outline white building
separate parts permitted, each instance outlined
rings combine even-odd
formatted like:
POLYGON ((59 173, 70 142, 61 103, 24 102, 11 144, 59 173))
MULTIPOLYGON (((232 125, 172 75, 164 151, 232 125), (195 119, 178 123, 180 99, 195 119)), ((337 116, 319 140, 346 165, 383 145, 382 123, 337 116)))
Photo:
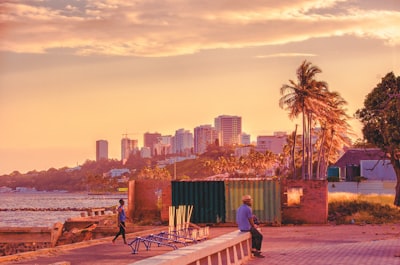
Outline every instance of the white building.
POLYGON ((287 136, 286 132, 274 132, 274 135, 266 136, 258 136, 257 139, 256 151, 263 153, 264 153, 268 150, 275 154, 279 154, 282 153, 283 149, 287 142, 287 136))
POLYGON ((164 155, 164 156, 172 153, 172 136, 170 135, 165 135, 167 136, 162 136, 158 137, 157 141, 158 142, 153 144, 153 155, 155 156, 160 155, 164 155))
POLYGON ((112 169, 108 172, 106 174, 107 176, 112 177, 117 177, 121 176, 126 173, 130 173, 130 170, 126 168, 121 168, 123 169, 112 169))

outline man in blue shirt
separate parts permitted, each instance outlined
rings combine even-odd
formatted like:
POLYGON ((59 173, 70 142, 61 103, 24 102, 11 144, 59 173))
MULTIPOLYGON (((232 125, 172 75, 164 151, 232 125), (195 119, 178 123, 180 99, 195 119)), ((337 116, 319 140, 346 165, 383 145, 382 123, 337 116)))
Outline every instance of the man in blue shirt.
POLYGON ((252 236, 252 250, 251 250, 255 257, 265 258, 261 253, 261 247, 263 236, 259 231, 258 226, 254 223, 254 219, 251 208, 252 204, 252 200, 250 195, 245 195, 241 198, 243 203, 237 210, 236 221, 238 225, 239 230, 242 232, 250 232, 252 236))
POLYGON ((114 244, 119 235, 122 235, 122 237, 125 245, 126 243, 127 245, 125 233, 127 231, 125 230, 126 226, 125 227, 126 216, 124 206, 124 200, 122 199, 119 200, 120 205, 117 210, 118 212, 118 222, 119 232, 117 233, 112 241, 114 244))

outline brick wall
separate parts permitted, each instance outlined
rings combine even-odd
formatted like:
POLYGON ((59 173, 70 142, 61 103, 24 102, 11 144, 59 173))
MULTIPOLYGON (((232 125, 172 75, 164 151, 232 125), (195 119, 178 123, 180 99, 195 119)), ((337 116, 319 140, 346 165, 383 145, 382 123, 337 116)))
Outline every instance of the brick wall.
POLYGON ((327 223, 328 209, 328 182, 325 180, 284 180, 282 187, 282 223, 315 224, 323 224, 327 223), (294 199, 294 203, 290 206, 289 199, 291 190, 293 192, 300 191, 299 202, 294 199))
POLYGON ((171 194, 172 190, 170 181, 154 180, 135 180, 129 182, 128 194, 129 192, 128 201, 128 215, 136 222, 151 222, 168 221, 169 213, 169 207, 172 203, 172 198, 171 194))

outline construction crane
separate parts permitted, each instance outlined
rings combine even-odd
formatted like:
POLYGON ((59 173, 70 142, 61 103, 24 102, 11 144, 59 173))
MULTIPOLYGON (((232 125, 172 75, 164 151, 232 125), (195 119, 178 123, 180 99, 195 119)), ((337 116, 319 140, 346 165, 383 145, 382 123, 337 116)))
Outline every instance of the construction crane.
POLYGON ((124 138, 128 138, 128 135, 139 135, 139 133, 123 133, 122 136, 124 138))

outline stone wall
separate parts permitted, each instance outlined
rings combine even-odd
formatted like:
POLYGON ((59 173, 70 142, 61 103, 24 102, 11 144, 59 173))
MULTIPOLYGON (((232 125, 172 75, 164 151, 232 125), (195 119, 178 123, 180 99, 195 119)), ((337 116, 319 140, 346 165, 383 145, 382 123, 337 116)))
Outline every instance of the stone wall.
POLYGON ((52 245, 51 238, 52 240, 52 229, 45 227, 25 227, 21 228, 17 227, 6 227, 1 229, 0 230, 0 256, 5 256, 24 252, 29 251, 34 251, 39 249, 51 247, 52 245))
POLYGON ((307 224, 327 224, 328 208, 328 182, 325 180, 284 180, 282 187, 282 223, 307 224))

